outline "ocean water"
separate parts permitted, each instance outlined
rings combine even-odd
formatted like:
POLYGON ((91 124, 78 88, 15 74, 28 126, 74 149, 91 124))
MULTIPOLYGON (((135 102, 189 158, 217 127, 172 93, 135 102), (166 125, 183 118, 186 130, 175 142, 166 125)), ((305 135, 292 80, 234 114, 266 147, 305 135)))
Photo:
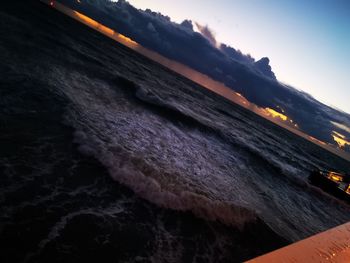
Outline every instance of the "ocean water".
POLYGON ((346 222, 350 220, 350 206, 308 184, 307 178, 311 170, 335 168, 350 171, 350 163, 252 113, 67 18, 36 1, 19 2, 3 5, 0 10, 0 107, 0 172, 0 226, 1 262, 74 262, 91 259, 116 262, 240 262, 346 222))

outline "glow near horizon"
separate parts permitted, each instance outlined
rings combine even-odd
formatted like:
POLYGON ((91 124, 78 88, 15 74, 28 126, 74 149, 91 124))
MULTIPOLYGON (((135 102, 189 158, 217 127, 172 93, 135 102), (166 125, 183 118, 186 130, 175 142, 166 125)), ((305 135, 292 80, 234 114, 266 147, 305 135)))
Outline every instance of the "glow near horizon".
POLYGON ((244 54, 250 54, 258 60, 262 57, 269 57, 271 66, 277 77, 281 81, 310 94, 323 103, 350 113, 350 1, 312 0, 305 1, 299 0, 292 1, 278 0, 219 0, 215 1, 207 0, 179 0, 175 1, 169 0, 128 0, 131 4, 138 8, 144 9, 148 8, 154 11, 167 15, 175 22, 180 23, 186 18, 208 26, 215 32, 217 41, 224 43, 241 50, 244 54))

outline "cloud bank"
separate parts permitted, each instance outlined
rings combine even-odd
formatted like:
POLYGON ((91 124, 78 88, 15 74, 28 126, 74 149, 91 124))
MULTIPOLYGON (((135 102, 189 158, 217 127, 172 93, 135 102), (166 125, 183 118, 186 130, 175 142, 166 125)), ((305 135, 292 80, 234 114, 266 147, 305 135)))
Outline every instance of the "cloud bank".
MULTIPOLYGON (((129 37, 145 47, 160 53, 164 56, 182 63, 225 84, 226 86, 243 95, 250 101, 264 108, 270 108, 285 114, 295 121, 301 130, 322 141, 337 145, 332 136, 334 130, 350 141, 350 115, 322 104, 311 96, 290 86, 278 82, 271 68, 269 58, 265 57, 256 61, 253 57, 244 54, 239 50, 225 44, 218 43, 212 30, 190 20, 186 20, 179 24, 172 22, 169 17, 148 9, 144 11, 135 8, 125 0, 120 0, 116 2, 111 2, 107 0, 80 0, 81 4, 74 0, 59 0, 63 3, 97 20, 120 33, 129 37)), ((349 146, 343 148, 350 152, 349 146)))
POLYGON ((217 42, 215 36, 215 34, 207 25, 203 26, 196 22, 195 23, 195 24, 201 34, 215 47, 216 47, 218 43, 217 42))

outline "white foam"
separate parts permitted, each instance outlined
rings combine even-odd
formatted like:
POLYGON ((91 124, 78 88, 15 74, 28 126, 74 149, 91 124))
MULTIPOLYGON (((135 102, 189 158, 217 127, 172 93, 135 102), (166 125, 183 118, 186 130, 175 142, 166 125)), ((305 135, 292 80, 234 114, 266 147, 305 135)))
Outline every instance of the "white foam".
POLYGON ((150 109, 142 103, 138 103, 122 92, 122 88, 112 87, 108 83, 72 73, 62 76, 65 94, 73 100, 67 116, 67 122, 77 129, 76 138, 81 152, 95 157, 108 169, 111 176, 117 181, 127 186, 140 196, 159 206, 182 211, 190 211, 201 217, 239 226, 259 216, 279 234, 292 240, 297 240, 330 227, 330 222, 341 222, 347 218, 344 207, 335 207, 329 202, 315 198, 313 194, 301 188, 305 179, 298 175, 303 166, 297 164, 297 168, 288 163, 290 156, 297 159, 292 162, 306 164, 292 145, 287 145, 253 121, 241 116, 245 122, 235 122, 224 116, 215 116, 196 100, 191 101, 189 96, 180 98, 173 87, 161 87, 153 88, 144 83, 138 87, 151 90, 156 98, 171 98, 161 103, 170 103, 171 109, 179 108, 182 113, 199 119, 201 123, 211 125, 220 130, 221 137, 212 132, 170 121, 162 115, 150 109), (169 91, 173 94, 157 94, 169 91), (279 154, 280 150, 287 154, 279 154), (300 182, 291 184, 295 180, 300 182))
POLYGON ((134 165, 135 160, 119 147, 110 147, 107 152, 101 152, 89 145, 94 141, 81 131, 75 134, 76 141, 82 145, 79 148, 85 153, 92 154, 104 165, 108 168, 109 172, 113 179, 122 184, 127 186, 135 192, 139 196, 149 201, 162 207, 182 211, 190 211, 199 217, 215 221, 219 221, 226 224, 241 227, 248 221, 254 220, 257 216, 252 212, 247 209, 228 202, 213 200, 203 195, 188 191, 184 191, 175 187, 175 191, 168 190, 166 185, 163 185, 150 175, 146 176, 138 167, 134 165))

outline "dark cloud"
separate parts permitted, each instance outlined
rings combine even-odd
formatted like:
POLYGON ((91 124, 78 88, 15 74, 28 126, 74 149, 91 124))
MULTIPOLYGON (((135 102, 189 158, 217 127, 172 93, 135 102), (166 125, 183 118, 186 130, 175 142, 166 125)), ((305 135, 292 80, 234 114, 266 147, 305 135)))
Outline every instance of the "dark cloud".
POLYGON ((203 26, 196 22, 195 23, 195 24, 201 34, 215 47, 216 47, 218 43, 217 42, 215 36, 215 34, 207 25, 203 26))
POLYGON ((191 20, 184 20, 180 25, 185 28, 191 31, 193 31, 193 24, 191 20))
POLYGON ((336 128, 334 122, 350 126, 350 115, 327 106, 319 102, 309 95, 291 87, 278 82, 269 64, 269 59, 265 57, 257 61, 249 55, 245 55, 240 51, 224 44, 218 45, 215 36, 208 27, 197 25, 201 33, 193 31, 193 22, 187 19, 180 24, 172 22, 169 17, 149 10, 142 11, 135 8, 126 1, 112 2, 105 0, 99 0, 93 1, 81 0, 81 5, 72 0, 59 0, 62 2, 88 15, 136 41, 142 45, 159 53, 171 59, 178 61, 223 83, 237 92, 241 93, 250 101, 261 107, 269 107, 279 111, 280 108, 284 109, 285 113, 297 123, 300 128, 314 137, 326 142, 334 143, 331 133, 336 128))
POLYGON ((274 73, 273 73, 270 65, 269 64, 270 62, 269 58, 265 57, 254 63, 256 69, 262 73, 262 74, 267 76, 271 78, 272 79, 276 79, 276 77, 274 73))
POLYGON ((220 45, 220 50, 229 57, 235 60, 240 62, 245 63, 251 64, 255 62, 255 59, 253 58, 249 55, 244 55, 240 50, 236 50, 235 48, 222 44, 220 45))

